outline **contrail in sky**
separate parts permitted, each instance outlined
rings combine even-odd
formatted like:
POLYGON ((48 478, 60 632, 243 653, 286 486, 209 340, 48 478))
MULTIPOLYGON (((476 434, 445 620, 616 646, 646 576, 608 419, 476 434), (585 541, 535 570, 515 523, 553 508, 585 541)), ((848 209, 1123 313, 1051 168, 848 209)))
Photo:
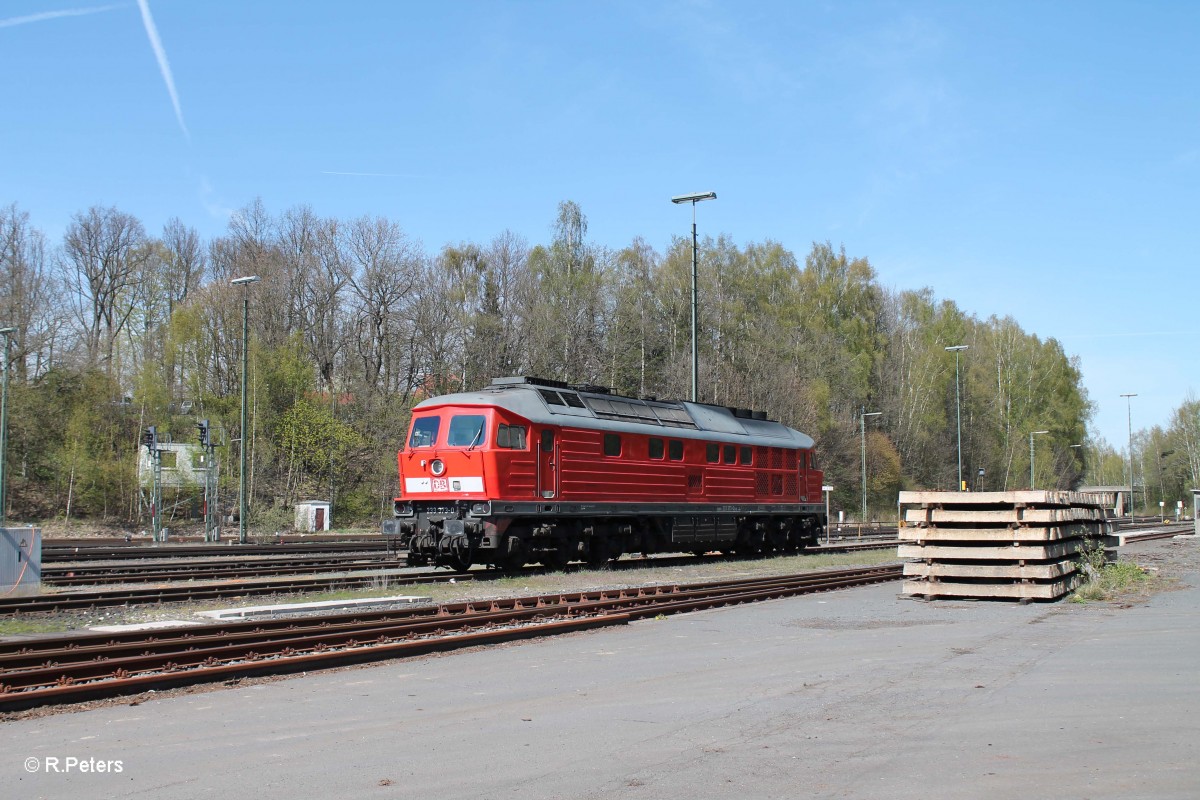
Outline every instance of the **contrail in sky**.
POLYGON ((331 175, 351 176, 374 177, 388 177, 417 178, 421 176, 407 174, 393 173, 361 172, 337 171, 322 171, 322 174, 331 175))
POLYGON ((43 21, 65 17, 81 16, 108 11, 118 8, 118 5, 109 5, 105 6, 63 10, 46 12, 24 16, 0 19, 0 28, 43 21))
POLYGON ((190 140, 190 135, 184 121, 178 97, 165 51, 162 44, 148 6, 148 0, 137 0, 145 28, 159 65, 162 76, 174 107, 178 122, 186 137, 190 140))

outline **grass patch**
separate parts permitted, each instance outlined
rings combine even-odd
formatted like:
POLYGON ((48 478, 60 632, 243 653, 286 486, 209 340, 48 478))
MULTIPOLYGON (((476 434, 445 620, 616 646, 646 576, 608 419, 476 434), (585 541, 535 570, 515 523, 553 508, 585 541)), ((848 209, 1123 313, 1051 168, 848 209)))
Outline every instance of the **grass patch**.
POLYGON ((1146 594, 1154 589, 1158 581, 1135 563, 1123 561, 1103 566, 1088 583, 1078 589, 1071 597, 1073 602, 1085 603, 1091 601, 1102 601, 1129 594, 1146 594))
POLYGON ((63 621, 31 621, 11 619, 7 620, 0 620, 0 636, 26 634, 39 634, 64 632, 72 629, 72 625, 63 621))

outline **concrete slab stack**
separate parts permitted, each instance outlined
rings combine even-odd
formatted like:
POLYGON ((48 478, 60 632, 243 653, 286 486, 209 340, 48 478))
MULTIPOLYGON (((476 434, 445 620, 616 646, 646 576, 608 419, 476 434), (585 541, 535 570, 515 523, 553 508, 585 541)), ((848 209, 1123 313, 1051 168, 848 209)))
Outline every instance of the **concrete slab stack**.
POLYGON ((904 565, 903 593, 915 596, 1034 600, 1055 600, 1074 590, 1083 580, 1075 564, 1086 545, 1108 547, 1110 530, 1105 511, 1094 496, 1075 492, 1031 490, 1007 492, 901 492, 899 500, 904 510, 904 525, 900 530, 899 558, 916 559, 904 565))

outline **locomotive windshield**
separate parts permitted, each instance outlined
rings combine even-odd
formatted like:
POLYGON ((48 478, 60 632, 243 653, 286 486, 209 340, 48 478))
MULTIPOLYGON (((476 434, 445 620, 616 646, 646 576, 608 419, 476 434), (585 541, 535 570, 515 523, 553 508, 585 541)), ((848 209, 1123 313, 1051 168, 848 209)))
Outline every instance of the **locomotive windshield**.
POLYGON ((486 432, 486 418, 482 415, 456 415, 451 418, 446 446, 455 447, 476 447, 485 444, 486 432))
POLYGON ((417 418, 414 422, 409 441, 409 448, 432 447, 436 442, 440 426, 440 417, 430 416, 417 418))

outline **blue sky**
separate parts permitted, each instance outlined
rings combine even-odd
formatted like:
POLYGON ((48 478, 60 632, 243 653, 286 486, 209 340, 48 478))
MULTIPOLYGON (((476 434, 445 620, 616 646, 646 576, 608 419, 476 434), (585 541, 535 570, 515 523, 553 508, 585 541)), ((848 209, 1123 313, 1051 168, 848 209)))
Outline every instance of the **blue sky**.
POLYGON ((803 257, 813 241, 830 241, 872 261, 884 285, 931 289, 980 317, 1012 315, 1029 332, 1058 339, 1081 360, 1086 387, 1097 408, 1093 429, 1119 448, 1126 440, 1125 392, 1133 392, 1133 427, 1168 424, 1170 412, 1197 387, 1193 281, 1200 203, 1200 2, 394 2, 147 0, 157 45, 138 3, 0 1, 0 203, 17 202, 55 242, 74 213, 100 203, 134 214, 155 234, 174 215, 211 237, 224 231, 229 213, 259 196, 273 213, 304 202, 324 216, 390 216, 431 251, 462 240, 485 241, 505 229, 545 242, 559 201, 576 200, 589 218, 591 240, 617 248, 639 235, 661 250, 690 227, 690 212, 668 201, 678 193, 715 189, 720 199, 698 206, 702 233, 727 233, 740 243, 775 239, 803 257))

